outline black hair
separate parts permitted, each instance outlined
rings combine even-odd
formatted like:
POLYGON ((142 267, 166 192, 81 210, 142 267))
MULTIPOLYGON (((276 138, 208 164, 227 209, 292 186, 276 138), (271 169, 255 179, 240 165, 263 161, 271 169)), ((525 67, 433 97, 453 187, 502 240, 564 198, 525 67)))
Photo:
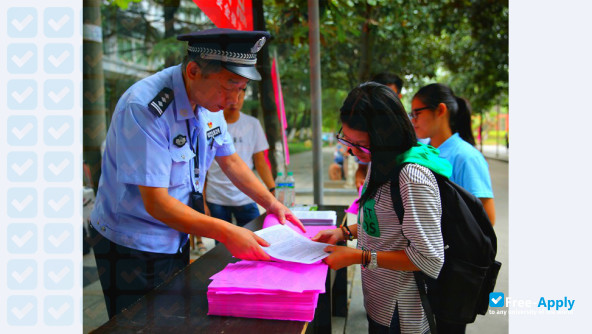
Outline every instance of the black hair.
POLYGON ((187 66, 190 62, 194 62, 200 67, 202 75, 206 76, 212 73, 217 73, 223 69, 221 61, 217 60, 210 60, 204 59, 197 53, 192 52, 188 52, 188 54, 183 58, 182 68, 185 73, 187 66))
POLYGON ((403 80, 397 75, 393 73, 383 72, 377 74, 370 80, 384 85, 389 85, 394 84, 397 88, 397 93, 400 94, 402 93, 402 89, 404 84, 403 80))
POLYGON ((393 177, 398 166, 395 162, 395 158, 417 144, 417 138, 412 124, 400 100, 393 90, 386 86, 375 82, 366 82, 356 87, 349 93, 340 110, 340 119, 342 123, 355 130, 367 132, 369 136, 372 166, 368 185, 366 190, 359 200, 362 204, 368 199, 373 197, 379 187, 393 177))
POLYGON ((423 87, 415 94, 413 98, 417 98, 423 102, 428 107, 432 109, 436 109, 440 103, 444 103, 448 109, 449 115, 449 124, 452 131, 454 133, 458 132, 461 138, 472 145, 475 146, 475 141, 472 130, 471 121, 471 108, 469 102, 463 98, 455 96, 451 88, 443 84, 438 83, 434 83, 423 87))

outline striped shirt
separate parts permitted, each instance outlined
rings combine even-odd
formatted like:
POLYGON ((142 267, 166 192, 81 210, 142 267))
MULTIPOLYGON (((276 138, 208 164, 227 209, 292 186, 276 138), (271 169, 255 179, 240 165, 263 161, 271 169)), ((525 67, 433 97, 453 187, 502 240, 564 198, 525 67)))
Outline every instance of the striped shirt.
MULTIPOLYGON (((400 223, 394 210, 390 190, 391 182, 384 183, 377 191, 374 197, 375 202, 374 209, 375 218, 378 222, 379 237, 371 236, 364 228, 364 220, 369 219, 368 212, 362 205, 358 216, 358 249, 365 249, 373 251, 388 251, 403 250, 413 263, 430 277, 437 278, 444 261, 444 250, 440 224, 442 213, 438 186, 435 177, 427 168, 416 164, 407 164, 401 171, 399 181, 404 210, 403 224, 400 223)), ((369 270, 362 268, 362 284, 366 310, 370 318, 385 326, 389 326, 396 306, 398 305, 399 318, 402 333, 425 333, 430 328, 424 313, 412 271, 403 271, 380 268, 369 270)), ((370 173, 370 167, 366 179, 367 184, 370 173)))

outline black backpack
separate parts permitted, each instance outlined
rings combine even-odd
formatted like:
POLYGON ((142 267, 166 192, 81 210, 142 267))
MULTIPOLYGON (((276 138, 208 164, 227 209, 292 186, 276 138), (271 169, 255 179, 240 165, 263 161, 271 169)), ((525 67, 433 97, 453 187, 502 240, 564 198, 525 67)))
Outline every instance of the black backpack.
MULTIPOLYGON (((431 333, 436 334, 434 316, 450 323, 465 324, 474 322, 477 314, 486 314, 489 304, 489 293, 493 291, 501 265, 495 258, 497 250, 497 239, 493 228, 480 200, 463 188, 443 176, 433 172, 439 187, 442 211, 441 222, 441 230, 443 237, 445 253, 444 264, 437 279, 431 278, 419 271, 413 272, 420 293, 420 297, 429 322, 431 333)), ((404 210, 399 187, 399 176, 402 165, 396 172, 391 182, 391 196, 395 210, 402 225, 404 210)))

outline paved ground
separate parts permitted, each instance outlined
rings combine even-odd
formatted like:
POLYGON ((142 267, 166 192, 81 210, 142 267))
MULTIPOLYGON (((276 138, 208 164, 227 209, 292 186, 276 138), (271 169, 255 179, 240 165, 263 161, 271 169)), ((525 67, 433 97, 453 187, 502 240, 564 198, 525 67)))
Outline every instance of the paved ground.
MULTIPOLYGON (((508 161, 508 151, 504 148, 486 147, 482 150, 488 159, 496 201, 496 212, 497 220, 495 228, 498 239, 498 254, 497 259, 503 263, 495 291, 508 292, 508 161)), ((84 255, 84 276, 85 280, 84 293, 84 322, 83 331, 87 333, 107 321, 106 309, 100 287, 100 283, 96 280, 96 266, 92 254, 84 255)), ((362 295, 359 268, 350 267, 348 274, 348 283, 350 299, 350 307, 347 319, 334 318, 333 327, 333 333, 347 333, 355 334, 367 332, 367 324, 362 295)), ((323 205, 348 205, 355 199, 356 194, 353 188, 353 173, 356 165, 350 161, 348 179, 344 181, 328 181, 328 167, 332 160, 333 148, 327 146, 323 151, 323 178, 325 182, 325 195, 323 199, 323 205)), ((297 204, 313 204, 312 156, 312 152, 304 152, 292 156, 289 170, 294 172, 297 192, 297 204)), ((468 326, 467 333, 493 334, 508 333, 508 320, 507 316, 496 315, 478 316, 477 322, 468 326)), ((215 245, 212 239, 204 239, 206 246, 210 249, 215 245)), ((348 215, 349 224, 355 223, 355 215, 348 215)), ((350 246, 355 247, 355 242, 351 242, 350 246)), ((197 256, 192 254, 192 259, 197 256)))

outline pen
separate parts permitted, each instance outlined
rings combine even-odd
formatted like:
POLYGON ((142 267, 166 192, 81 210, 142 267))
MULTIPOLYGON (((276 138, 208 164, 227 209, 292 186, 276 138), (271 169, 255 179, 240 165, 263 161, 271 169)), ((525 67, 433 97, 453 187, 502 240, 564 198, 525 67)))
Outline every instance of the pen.
POLYGON ((345 223, 347 219, 347 212, 346 212, 342 220, 340 227, 341 229, 344 225, 345 227, 345 223))

